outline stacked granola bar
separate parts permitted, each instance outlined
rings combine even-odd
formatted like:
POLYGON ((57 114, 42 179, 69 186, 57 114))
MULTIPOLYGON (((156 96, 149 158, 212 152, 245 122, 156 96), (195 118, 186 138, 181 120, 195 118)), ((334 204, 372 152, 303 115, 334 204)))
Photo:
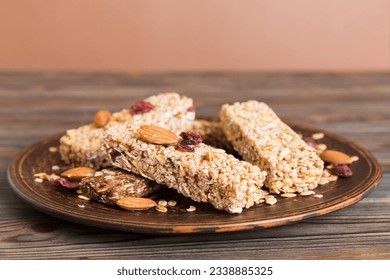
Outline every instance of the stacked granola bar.
POLYGON ((181 131, 190 127, 195 117, 195 114, 192 99, 180 95, 176 93, 163 93, 148 98, 135 104, 128 110, 123 110, 113 114, 108 123, 103 127, 99 127, 94 124, 85 125, 75 129, 68 130, 64 136, 60 139, 60 153, 63 161, 74 166, 87 166, 96 169, 106 168, 110 166, 109 156, 102 140, 104 132, 111 124, 119 122, 130 123, 136 126, 143 124, 155 124, 176 131, 181 131))
POLYGON ((271 193, 291 193, 296 192, 301 193, 308 190, 314 189, 317 185, 323 171, 323 162, 319 157, 314 149, 308 145, 287 125, 280 120, 270 107, 263 103, 255 101, 250 101, 242 103, 235 103, 232 105, 224 105, 221 110, 220 116, 223 129, 226 136, 233 146, 243 158, 243 159, 256 165, 268 173, 265 184, 269 189, 271 193))

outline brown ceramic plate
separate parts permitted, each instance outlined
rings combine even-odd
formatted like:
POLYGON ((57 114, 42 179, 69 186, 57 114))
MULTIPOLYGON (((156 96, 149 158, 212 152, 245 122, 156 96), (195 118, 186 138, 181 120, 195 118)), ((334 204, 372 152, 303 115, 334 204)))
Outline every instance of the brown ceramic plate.
MULTIPOLYGON (((378 186, 381 179, 381 168, 377 161, 369 152, 348 140, 325 131, 325 137, 318 142, 324 143, 331 149, 342 151, 350 155, 358 156, 359 160, 351 164, 351 168, 354 173, 353 177, 338 180, 319 187, 315 190, 317 194, 323 194, 323 198, 307 197, 283 198, 278 196, 278 203, 274 205, 261 204, 246 210, 241 214, 230 214, 217 210, 207 204, 194 202, 170 190, 159 193, 160 197, 168 200, 173 199, 177 201, 177 206, 169 208, 168 213, 160 213, 153 209, 145 211, 128 211, 94 202, 79 199, 76 193, 59 189, 46 183, 35 183, 33 174, 41 172, 51 173, 51 165, 61 165, 59 154, 48 152, 50 146, 58 146, 58 140, 61 135, 54 135, 30 146, 14 159, 9 168, 8 173, 9 182, 18 195, 29 204, 50 215, 73 222, 104 228, 124 231, 157 234, 208 233, 236 231, 278 226, 326 214, 349 206, 359 201, 373 189, 378 186), (188 213, 185 209, 191 205, 196 206, 197 211, 188 213)), ((321 130, 305 126, 290 124, 294 130, 306 136, 321 130)))

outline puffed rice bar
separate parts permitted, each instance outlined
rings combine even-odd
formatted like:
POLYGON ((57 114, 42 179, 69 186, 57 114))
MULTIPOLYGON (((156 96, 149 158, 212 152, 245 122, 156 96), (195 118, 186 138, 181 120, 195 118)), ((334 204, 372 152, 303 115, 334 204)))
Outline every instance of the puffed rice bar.
POLYGON ((220 117, 223 129, 227 138, 242 157, 243 159, 256 165, 268 172, 265 184, 269 189, 271 193, 288 193, 297 192, 299 193, 316 188, 319 180, 323 171, 323 163, 313 148, 308 145, 287 125, 281 121, 269 106, 264 103, 255 101, 249 101, 242 103, 235 103, 232 105, 224 105, 221 110, 220 117))
POLYGON ((140 140, 136 129, 130 125, 118 123, 108 128, 104 141, 112 149, 111 153, 114 166, 118 167, 143 176, 174 189, 197 202, 210 202, 216 209, 225 210, 230 213, 241 213, 243 208, 248 208, 261 201, 264 196, 262 188, 266 173, 250 163, 238 160, 233 156, 228 154, 223 150, 214 148, 202 143, 192 152, 183 152, 176 149, 176 145, 155 145, 140 140))
POLYGON ((118 200, 124 197, 145 197, 160 189, 161 186, 150 180, 123 170, 114 168, 107 169, 104 169, 95 173, 95 176, 83 178, 80 184, 79 190, 80 190, 82 194, 92 200, 109 205, 115 205, 118 200))
POLYGON ((138 126, 144 124, 154 124, 178 132, 188 129, 191 125, 195 117, 195 113, 193 108, 193 100, 175 93, 162 93, 143 100, 150 103, 155 107, 151 111, 141 114, 136 114, 132 115, 127 109, 113 114, 109 124, 103 128, 99 128, 92 124, 82 126, 76 129, 69 129, 66 133, 60 140, 60 153, 63 161, 74 166, 87 166, 96 169, 106 168, 110 166, 109 156, 103 144, 102 139, 104 132, 112 123, 121 122, 128 122, 138 126))

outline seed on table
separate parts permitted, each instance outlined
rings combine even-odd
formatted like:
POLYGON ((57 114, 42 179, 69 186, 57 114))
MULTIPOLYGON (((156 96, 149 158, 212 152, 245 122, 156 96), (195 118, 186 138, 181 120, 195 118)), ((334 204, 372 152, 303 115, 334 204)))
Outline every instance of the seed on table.
POLYGON ((338 180, 338 176, 334 175, 332 175, 329 177, 329 181, 337 181, 338 180))
POLYGON ((50 147, 49 150, 49 152, 54 153, 58 151, 57 147, 50 147))
POLYGON ((158 200, 158 205, 165 206, 168 204, 166 200, 160 200, 159 202, 158 200))
POLYGON ((324 185, 330 182, 329 178, 325 177, 321 177, 318 184, 320 185, 324 185))
POLYGON ((289 198, 298 196, 294 193, 284 193, 279 196, 287 198, 289 198))
POLYGON ((188 212, 192 212, 196 210, 196 207, 192 205, 190 206, 185 210, 188 212))
POLYGON ((321 194, 315 194, 314 197, 317 198, 323 198, 323 195, 321 194))
POLYGON ((321 151, 321 152, 326 150, 327 148, 327 146, 326 145, 321 143, 322 144, 318 144, 316 147, 317 150, 321 151))
POLYGON ((351 156, 350 159, 350 163, 354 162, 359 160, 359 157, 357 156, 351 156))
POLYGON ((299 194, 302 196, 307 196, 315 194, 315 192, 310 190, 306 191, 304 191, 299 194))
POLYGON ((60 170, 60 167, 58 165, 54 165, 50 168, 55 171, 60 170))
POLYGON ((315 140, 318 140, 324 138, 324 133, 320 132, 312 134, 312 138, 315 140))
POLYGON ((88 201, 91 199, 83 195, 78 195, 78 198, 85 200, 89 200, 88 201))
POLYGON ((42 183, 43 181, 43 179, 39 178, 35 178, 34 181, 38 183, 42 183))
POLYGON ((169 200, 168 203, 168 205, 174 207, 172 206, 176 206, 177 202, 174 200, 169 200))
POLYGON ((159 212, 163 212, 164 213, 168 211, 168 209, 164 206, 160 205, 158 205, 154 208, 159 212))

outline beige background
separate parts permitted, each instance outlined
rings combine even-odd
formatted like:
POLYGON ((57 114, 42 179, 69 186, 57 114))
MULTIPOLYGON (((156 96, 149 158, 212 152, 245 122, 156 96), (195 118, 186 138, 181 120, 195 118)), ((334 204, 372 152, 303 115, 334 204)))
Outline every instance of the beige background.
POLYGON ((390 9, 389 0, 144 0, 69 0, 65 1, 43 0, 0 0, 0 70, 123 70, 127 71, 170 70, 286 70, 353 71, 389 70, 390 65, 390 9))

